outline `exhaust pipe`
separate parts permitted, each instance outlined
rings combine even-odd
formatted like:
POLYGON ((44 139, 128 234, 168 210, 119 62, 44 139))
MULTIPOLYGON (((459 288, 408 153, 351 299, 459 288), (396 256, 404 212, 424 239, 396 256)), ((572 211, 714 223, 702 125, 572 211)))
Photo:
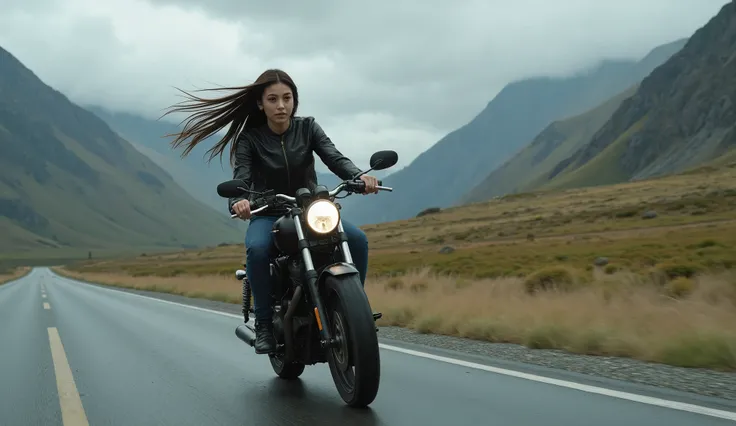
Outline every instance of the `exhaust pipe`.
POLYGON ((236 328, 235 333, 237 337, 252 347, 254 346, 255 341, 256 337, 254 329, 250 325, 241 324, 236 328))

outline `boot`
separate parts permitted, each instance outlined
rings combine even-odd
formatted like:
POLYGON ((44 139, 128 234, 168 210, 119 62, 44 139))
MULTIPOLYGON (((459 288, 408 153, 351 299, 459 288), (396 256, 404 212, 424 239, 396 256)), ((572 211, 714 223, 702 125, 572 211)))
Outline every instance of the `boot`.
POLYGON ((256 322, 255 326, 256 338, 254 346, 256 354, 264 354, 274 352, 276 348, 276 342, 273 333, 273 326, 271 322, 256 322))

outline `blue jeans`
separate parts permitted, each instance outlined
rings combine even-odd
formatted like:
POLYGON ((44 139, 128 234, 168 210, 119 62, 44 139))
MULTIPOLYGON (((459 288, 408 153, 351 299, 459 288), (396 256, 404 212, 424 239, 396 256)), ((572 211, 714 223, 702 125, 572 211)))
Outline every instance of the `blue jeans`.
MULTIPOLYGON (((272 310, 270 304, 270 293, 269 282, 270 274, 269 263, 271 259, 269 250, 272 239, 271 229, 278 217, 259 216, 252 216, 245 236, 246 256, 246 272, 251 286, 254 303, 256 322, 270 322, 272 317, 272 310)), ((343 226, 348 238, 348 243, 354 263, 359 272, 361 284, 365 285, 368 263, 368 242, 366 234, 359 228, 343 220, 343 226)))

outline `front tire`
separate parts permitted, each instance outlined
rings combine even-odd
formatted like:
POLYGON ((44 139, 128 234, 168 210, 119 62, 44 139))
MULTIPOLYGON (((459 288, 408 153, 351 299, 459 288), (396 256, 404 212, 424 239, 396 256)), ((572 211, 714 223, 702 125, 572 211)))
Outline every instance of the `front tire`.
POLYGON ((331 333, 338 342, 337 346, 327 350, 327 358, 333 380, 341 397, 350 407, 365 407, 372 403, 377 394, 380 381, 380 356, 375 323, 367 297, 356 274, 347 276, 329 276, 325 283, 327 305, 326 312, 329 318, 331 333))

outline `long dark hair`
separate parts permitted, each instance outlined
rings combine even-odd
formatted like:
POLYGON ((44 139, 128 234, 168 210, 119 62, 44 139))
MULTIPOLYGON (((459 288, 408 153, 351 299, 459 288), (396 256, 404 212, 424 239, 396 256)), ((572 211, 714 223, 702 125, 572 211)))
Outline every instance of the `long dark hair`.
POLYGON ((193 112, 188 118, 182 121, 187 123, 181 132, 165 135, 175 137, 171 144, 174 149, 186 145, 181 157, 187 156, 197 144, 229 125, 229 130, 223 138, 207 151, 210 155, 209 162, 217 155, 222 156, 226 146, 232 142, 229 156, 232 165, 236 148, 235 139, 244 128, 251 128, 263 125, 266 121, 265 113, 258 108, 258 101, 262 98, 264 90, 269 86, 276 83, 283 83, 289 86, 293 94, 294 107, 292 113, 292 119, 298 110, 298 94, 296 85, 287 73, 279 69, 269 69, 264 72, 251 84, 246 86, 205 89, 200 91, 233 90, 237 92, 219 98, 207 99, 193 95, 181 89, 177 89, 188 97, 188 101, 179 102, 161 117, 176 112, 193 112))

